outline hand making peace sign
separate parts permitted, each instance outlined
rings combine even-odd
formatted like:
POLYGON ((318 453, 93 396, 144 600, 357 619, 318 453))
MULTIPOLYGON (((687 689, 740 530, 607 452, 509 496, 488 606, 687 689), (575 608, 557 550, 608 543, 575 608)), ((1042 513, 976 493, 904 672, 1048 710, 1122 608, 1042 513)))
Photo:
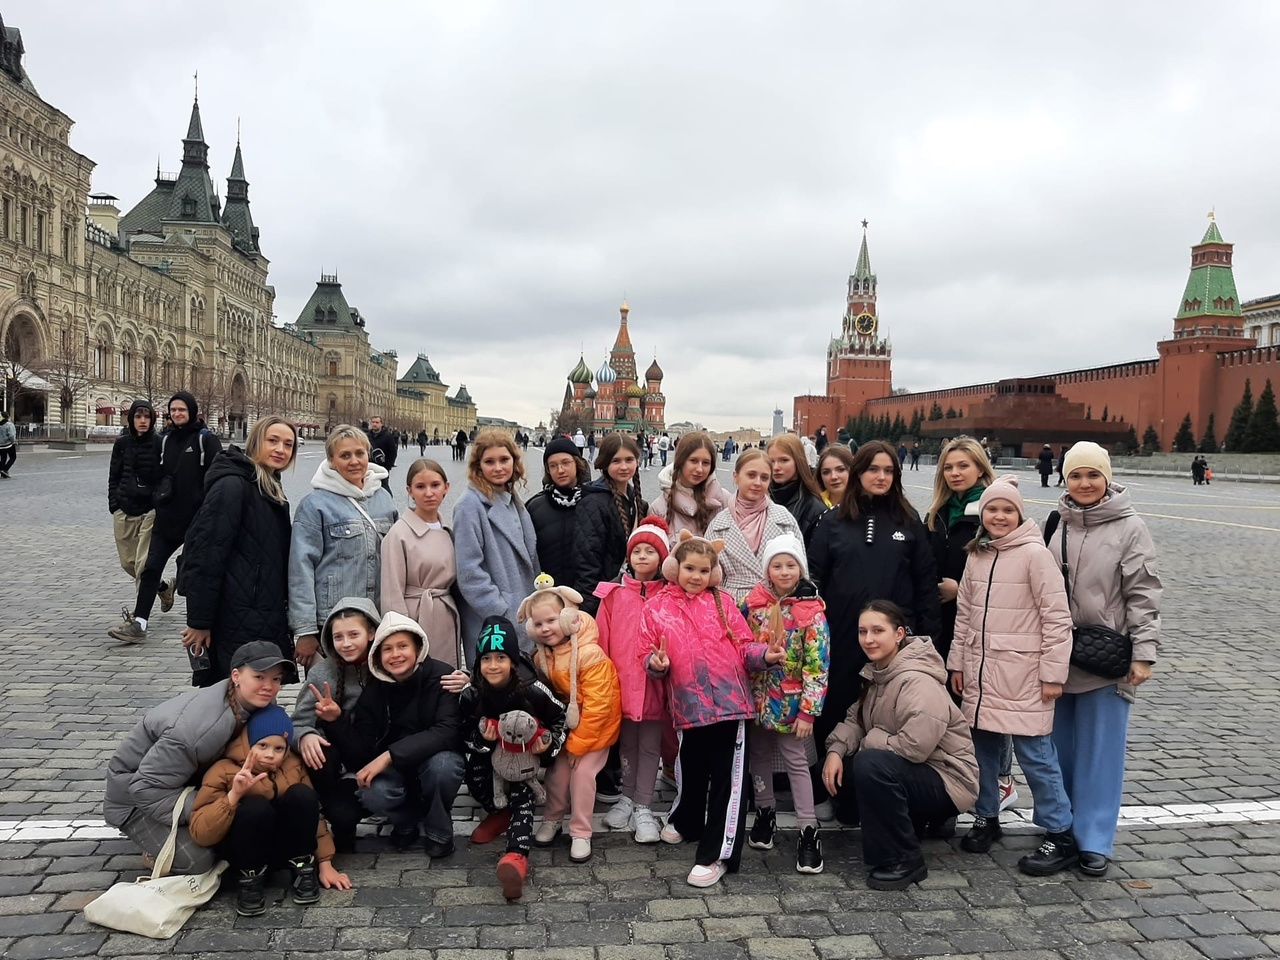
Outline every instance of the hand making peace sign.
POLYGON ((785 638, 780 635, 771 638, 763 658, 766 663, 772 665, 776 665, 784 661, 786 655, 785 638))
POLYGON ((341 706, 332 698, 329 683, 325 681, 323 696, 314 684, 308 684, 310 690, 316 698, 315 711, 317 719, 328 722, 336 720, 341 716, 341 706))
POLYGON ((670 660, 667 653, 667 640, 664 634, 655 645, 652 646, 648 665, 650 669, 657 673, 666 673, 670 666, 670 660))
POLYGON ((255 785, 267 777, 268 773, 252 774, 252 756, 246 758, 245 762, 235 776, 228 792, 228 800, 233 806, 255 785))

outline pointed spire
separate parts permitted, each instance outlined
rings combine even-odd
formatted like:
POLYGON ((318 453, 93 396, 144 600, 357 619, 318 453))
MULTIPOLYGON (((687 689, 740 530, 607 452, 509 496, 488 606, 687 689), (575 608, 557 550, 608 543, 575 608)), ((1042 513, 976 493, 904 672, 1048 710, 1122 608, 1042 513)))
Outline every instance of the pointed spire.
POLYGON ((229 181, 235 180, 244 181, 245 177, 241 147, 238 137, 234 157, 233 164, 230 176, 229 181))
POLYGON ((863 234, 859 255, 853 276, 858 279, 864 279, 872 277, 867 240, 867 234, 868 220, 862 220, 863 234))
POLYGON ((201 118, 199 109, 198 98, 193 101, 193 105, 187 133, 184 141, 204 143, 204 137, 201 118))

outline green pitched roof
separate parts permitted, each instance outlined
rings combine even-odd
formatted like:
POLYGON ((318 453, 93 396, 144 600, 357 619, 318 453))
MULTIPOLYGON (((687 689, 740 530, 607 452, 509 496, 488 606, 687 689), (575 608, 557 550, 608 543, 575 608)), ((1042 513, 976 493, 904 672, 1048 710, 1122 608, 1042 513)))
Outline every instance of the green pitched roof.
POLYGON ((869 254, 866 233, 864 227, 864 234, 862 240, 860 251, 853 276, 858 279, 869 279, 874 277, 870 265, 869 254))
POLYGON ((1222 237, 1215 221, 1211 221, 1209 226, 1200 244, 1213 243, 1225 243, 1222 237))
POLYGON ((440 376, 430 363, 426 355, 419 353, 414 363, 400 379, 400 383, 407 385, 421 383, 433 383, 438 384, 442 383, 440 376))
MULTIPOLYGON (((1240 317, 1242 313, 1231 266, 1227 263, 1200 263, 1192 266, 1176 318, 1181 319, 1203 316, 1240 317)), ((1202 241, 1193 250, 1193 265, 1195 261, 1194 253, 1201 247, 1208 244, 1229 246, 1223 239, 1215 221, 1211 221, 1202 241)))
POLYGON ((170 221, 188 221, 204 223, 218 223, 220 219, 220 202, 211 180, 207 161, 208 147, 204 140, 199 110, 198 101, 193 104, 187 135, 182 142, 184 146, 182 166, 174 186, 169 208, 163 219, 170 221))
POLYGON ((304 328, 350 329, 358 325, 355 320, 357 314, 348 304, 336 275, 324 275, 317 284, 314 292, 298 316, 297 327, 304 328))
POLYGON ((248 184, 244 171, 241 147, 237 142, 231 174, 227 181, 228 188, 226 205, 222 215, 222 224, 232 233, 234 245, 243 252, 253 253, 258 251, 259 232, 253 222, 249 207, 248 184))

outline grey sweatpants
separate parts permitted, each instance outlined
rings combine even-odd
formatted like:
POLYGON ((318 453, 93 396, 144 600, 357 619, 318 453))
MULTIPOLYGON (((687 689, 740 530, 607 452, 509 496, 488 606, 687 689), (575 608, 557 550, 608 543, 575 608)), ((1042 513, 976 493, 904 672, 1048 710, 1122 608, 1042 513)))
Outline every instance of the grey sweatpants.
MULTIPOLYGON (((200 846, 192 838, 187 828, 184 824, 177 831, 174 858, 170 873, 176 875, 202 874, 212 869, 218 859, 215 849, 200 846)), ((122 832, 140 846, 144 852, 155 858, 167 839, 171 825, 148 818, 136 810, 121 828, 122 832)))

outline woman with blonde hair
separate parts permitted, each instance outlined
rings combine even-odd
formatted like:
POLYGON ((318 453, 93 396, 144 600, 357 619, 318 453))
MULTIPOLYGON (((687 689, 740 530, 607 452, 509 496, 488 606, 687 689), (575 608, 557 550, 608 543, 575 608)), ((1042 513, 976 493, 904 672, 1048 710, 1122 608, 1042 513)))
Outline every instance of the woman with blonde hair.
MULTIPOLYGON (((485 619, 496 615, 516 623, 520 601, 534 591, 533 581, 540 571, 534 525, 527 510, 516 491, 526 478, 520 449, 509 434, 493 427, 479 431, 471 446, 467 467, 468 487, 455 506, 452 514, 457 566, 457 587, 464 603, 461 608, 462 638, 466 661, 464 669, 474 668, 476 643, 485 619)), ((525 653, 532 653, 532 642, 521 633, 520 644, 525 653)))
MULTIPOLYGON (((250 431, 243 451, 232 445, 215 457, 207 472, 204 499, 187 533, 182 585, 187 599, 187 616, 182 638, 190 658, 194 686, 209 686, 229 678, 235 651, 250 641, 268 641, 278 647, 281 655, 292 661, 294 650, 287 618, 290 530, 289 505, 281 484, 281 472, 295 462, 297 427, 279 416, 259 418, 250 431)), ((285 682, 296 681, 291 667, 285 671, 285 682)))
POLYGON ((739 603, 764 577, 763 559, 765 544, 786 533, 800 539, 800 529, 791 514, 783 507, 771 501, 769 494, 771 467, 766 454, 758 449, 748 449, 739 454, 734 464, 734 481, 736 489, 727 507, 714 517, 707 529, 707 539, 725 541, 719 559, 724 576, 722 587, 739 603))
POLYGON ((771 439, 766 450, 772 469, 772 476, 769 491, 770 498, 791 513, 800 530, 807 549, 818 521, 828 508, 822 498, 822 492, 809 465, 806 452, 799 438, 792 434, 781 434, 771 439))
POLYGON ((319 655, 318 636, 329 615, 342 598, 362 596, 377 605, 381 599, 381 543, 399 516, 392 497, 381 485, 389 471, 370 461, 370 440, 359 427, 341 423, 330 432, 325 443, 326 459, 320 463, 311 481, 313 490, 302 499, 295 514, 289 563, 289 625, 294 634, 296 661, 308 668, 319 655))
POLYGON ((661 492, 651 508, 653 513, 666 521, 670 532, 670 541, 673 546, 678 542, 680 531, 687 529, 695 536, 702 536, 713 517, 728 505, 729 495, 721 486, 715 476, 717 453, 714 443, 707 433, 699 431, 684 434, 677 441, 672 465, 661 470, 658 477, 661 492))

